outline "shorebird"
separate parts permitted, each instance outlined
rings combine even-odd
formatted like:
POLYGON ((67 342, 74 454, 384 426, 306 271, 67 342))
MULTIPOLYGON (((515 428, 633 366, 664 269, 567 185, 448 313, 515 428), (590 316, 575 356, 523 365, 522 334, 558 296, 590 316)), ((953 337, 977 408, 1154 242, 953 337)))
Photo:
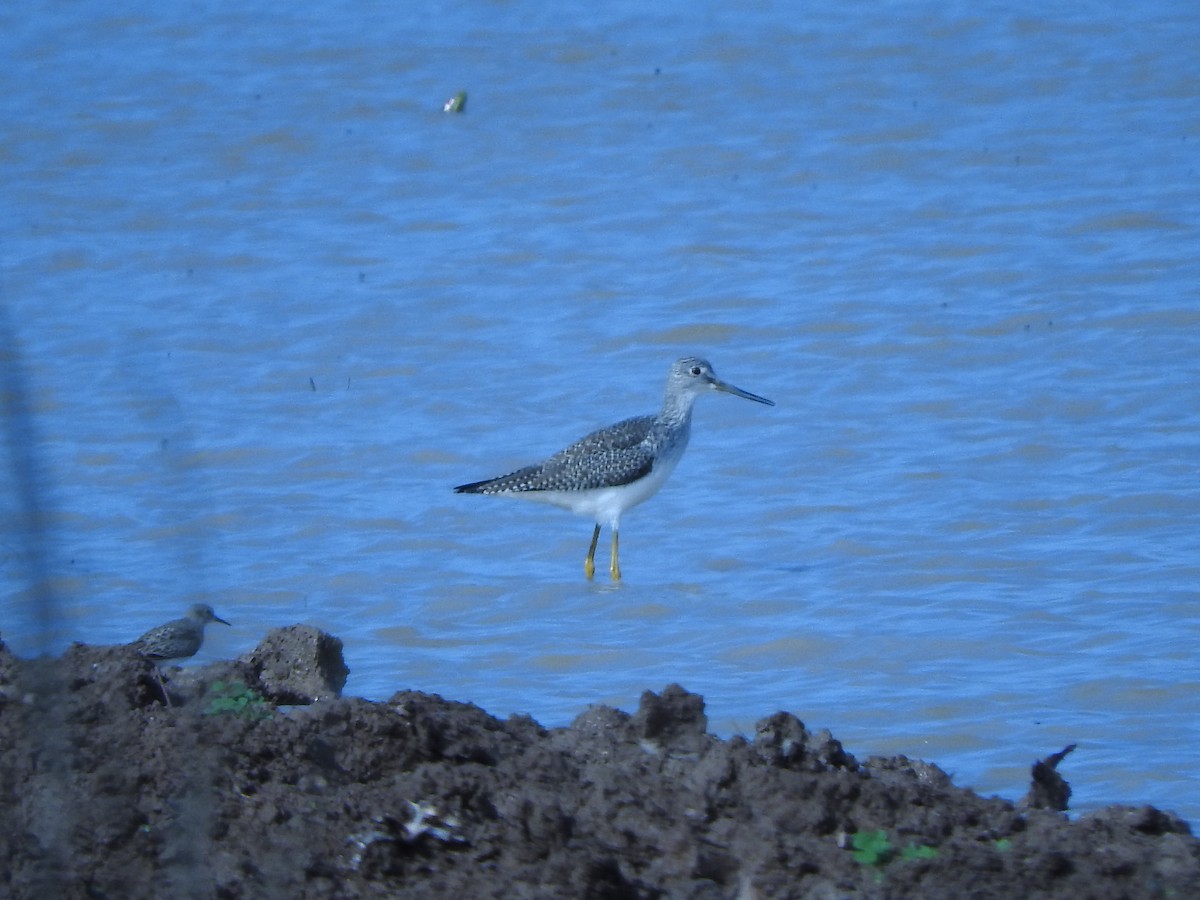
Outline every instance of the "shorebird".
POLYGON ((186 616, 152 628, 134 642, 133 647, 146 658, 156 663, 155 670, 168 705, 170 701, 158 664, 172 660, 188 658, 195 655, 202 645, 205 625, 211 622, 230 623, 216 615, 212 607, 206 604, 193 604, 186 616))
POLYGON ((716 376, 709 361, 695 357, 684 357, 671 364, 663 406, 658 414, 633 417, 593 432, 543 461, 520 469, 507 475, 455 487, 454 492, 513 496, 551 504, 594 519, 595 527, 584 566, 587 579, 593 578, 595 553, 602 526, 608 524, 612 533, 610 576, 614 582, 621 579, 618 555, 619 521, 624 512, 651 497, 663 486, 686 448, 690 434, 692 411, 696 400, 706 391, 721 391, 773 407, 774 402, 726 383, 716 376))

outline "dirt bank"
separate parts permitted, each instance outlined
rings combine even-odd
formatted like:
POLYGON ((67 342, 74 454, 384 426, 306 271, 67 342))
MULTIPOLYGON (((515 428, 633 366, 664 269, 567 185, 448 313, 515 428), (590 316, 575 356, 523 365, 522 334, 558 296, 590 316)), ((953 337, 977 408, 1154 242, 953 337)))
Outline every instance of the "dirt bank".
POLYGON ((585 710, 568 728, 546 729, 525 716, 499 720, 476 707, 406 690, 381 703, 339 696, 346 674, 339 641, 307 627, 278 630, 244 660, 167 673, 170 707, 149 663, 128 648, 75 645, 57 660, 19 661, 0 643, 0 854, 0 895, 17 898, 347 898, 374 897, 752 898, 1182 898, 1200 896, 1200 844, 1179 818, 1152 808, 1109 807, 1070 823, 1059 811, 1070 791, 1055 769, 1070 766, 1052 757, 1040 764, 1035 788, 1021 805, 956 788, 938 767, 900 757, 857 760, 826 732, 813 733, 787 712, 764 717, 751 737, 721 740, 707 734, 703 699, 676 686, 645 694, 633 715, 603 706, 585 710))

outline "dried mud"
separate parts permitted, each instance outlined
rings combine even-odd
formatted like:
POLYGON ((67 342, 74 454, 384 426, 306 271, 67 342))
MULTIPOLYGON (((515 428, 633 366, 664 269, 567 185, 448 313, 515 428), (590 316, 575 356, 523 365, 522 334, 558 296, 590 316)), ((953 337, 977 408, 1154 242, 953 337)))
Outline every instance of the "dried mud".
POLYGON ((703 699, 675 685, 644 695, 635 713, 591 707, 566 728, 545 729, 528 717, 494 718, 475 706, 406 690, 380 703, 339 696, 347 675, 337 638, 298 626, 277 630, 244 659, 165 673, 171 706, 151 665, 130 648, 75 645, 57 660, 18 660, 0 643, 0 854, 0 895, 16 898, 363 898, 371 897, 572 898, 1133 898, 1200 897, 1200 845, 1182 819, 1150 807, 1112 806, 1071 821, 1062 813, 1070 790, 1059 773, 1066 750, 1037 763, 1029 796, 1017 804, 956 787, 937 766, 900 757, 857 760, 825 731, 815 733, 787 712, 764 717, 751 737, 722 740, 707 734, 703 699))

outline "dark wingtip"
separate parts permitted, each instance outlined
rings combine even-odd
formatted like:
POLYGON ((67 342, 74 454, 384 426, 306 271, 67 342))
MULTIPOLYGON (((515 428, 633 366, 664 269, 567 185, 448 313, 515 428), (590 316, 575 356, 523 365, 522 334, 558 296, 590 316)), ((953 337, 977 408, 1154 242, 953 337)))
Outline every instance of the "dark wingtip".
POLYGON ((454 487, 453 490, 456 493, 475 493, 479 492, 479 488, 488 482, 480 481, 482 482, 477 482, 459 485, 454 487))

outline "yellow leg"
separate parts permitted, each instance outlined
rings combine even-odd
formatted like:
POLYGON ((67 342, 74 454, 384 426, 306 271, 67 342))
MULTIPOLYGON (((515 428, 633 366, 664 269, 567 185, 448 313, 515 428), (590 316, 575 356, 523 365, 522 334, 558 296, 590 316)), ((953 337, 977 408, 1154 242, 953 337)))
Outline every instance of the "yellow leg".
POLYGON ((618 531, 614 526, 612 537, 612 544, 610 570, 611 579, 614 581, 621 581, 621 574, 618 559, 618 531))
POLYGON ((601 526, 596 524, 589 548, 588 554, 585 560, 585 572, 587 579, 591 580, 593 578, 595 569, 594 560, 595 552, 597 547, 601 526))

